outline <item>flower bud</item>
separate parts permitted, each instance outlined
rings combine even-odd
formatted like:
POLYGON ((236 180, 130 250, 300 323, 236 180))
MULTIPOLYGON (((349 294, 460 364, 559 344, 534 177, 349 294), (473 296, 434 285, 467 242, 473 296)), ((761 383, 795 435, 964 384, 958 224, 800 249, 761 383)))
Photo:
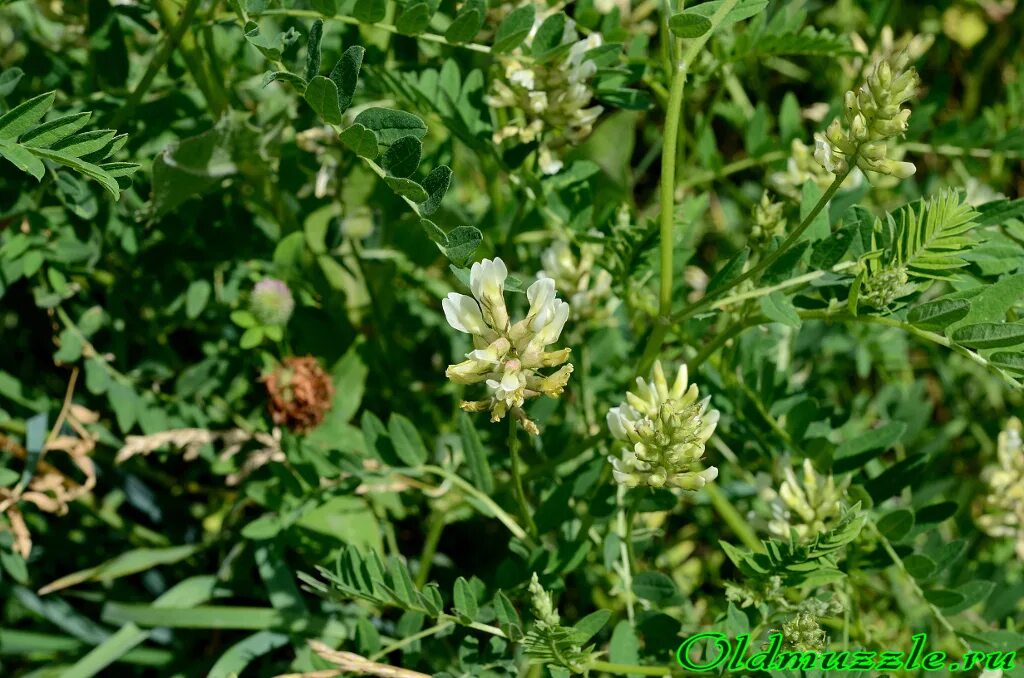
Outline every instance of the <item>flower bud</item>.
POLYGON ((267 326, 283 326, 287 324, 294 309, 294 300, 288 285, 281 281, 273 278, 264 278, 255 285, 250 300, 250 310, 260 323, 267 326))

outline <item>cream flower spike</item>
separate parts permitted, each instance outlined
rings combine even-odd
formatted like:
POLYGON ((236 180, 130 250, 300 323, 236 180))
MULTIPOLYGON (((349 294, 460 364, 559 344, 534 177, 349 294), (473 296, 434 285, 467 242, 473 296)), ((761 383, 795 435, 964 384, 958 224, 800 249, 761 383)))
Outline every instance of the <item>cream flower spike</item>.
POLYGON ((472 335, 475 350, 466 354, 466 360, 448 367, 445 374, 453 383, 464 384, 484 383, 490 391, 488 399, 462 402, 460 407, 469 412, 490 411, 492 421, 499 421, 511 412, 529 433, 538 434, 538 428, 526 415, 522 408, 527 399, 541 395, 556 397, 562 393, 573 370, 572 364, 567 362, 571 349, 545 351, 546 347, 558 340, 569 314, 569 304, 557 298, 554 279, 543 277, 533 283, 526 292, 530 307, 525 318, 513 324, 510 320, 504 297, 504 288, 508 273, 505 263, 499 258, 474 263, 469 274, 472 297, 452 292, 441 303, 447 321, 455 330, 472 335), (541 374, 537 370, 561 366, 552 374, 541 374))
POLYGON ((655 363, 650 382, 638 377, 635 392, 627 393, 625 402, 609 410, 607 420, 612 436, 625 443, 618 456, 609 456, 616 482, 628 486, 673 487, 686 490, 697 490, 718 477, 717 467, 702 467, 705 445, 717 426, 719 415, 718 410, 709 410, 710 396, 700 400, 697 384, 688 384, 687 367, 681 364, 670 387, 660 361, 655 363))

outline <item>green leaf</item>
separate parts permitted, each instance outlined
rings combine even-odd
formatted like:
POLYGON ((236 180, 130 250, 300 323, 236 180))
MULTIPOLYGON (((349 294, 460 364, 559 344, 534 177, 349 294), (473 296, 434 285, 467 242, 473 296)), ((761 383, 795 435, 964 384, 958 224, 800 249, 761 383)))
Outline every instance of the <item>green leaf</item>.
POLYGON ((1003 369, 1016 374, 1024 375, 1024 352, 1013 353, 1011 352, 996 352, 988 357, 989 362, 996 367, 1003 369))
POLYGON ((998 323, 979 323, 960 327, 951 333, 951 339, 957 343, 972 348, 980 349, 1003 348, 1024 343, 1024 324, 998 323))
POLYGON ((676 14, 671 17, 669 21, 669 28, 675 35, 681 38, 694 38, 699 37, 711 29, 712 25, 708 17, 701 14, 689 11, 685 11, 676 14))
POLYGON ((343 53, 342 57, 331 71, 330 78, 336 85, 338 96, 338 106, 341 113, 345 112, 351 105, 358 82, 360 70, 365 53, 365 49, 360 46, 352 46, 343 53))
POLYGON ((475 594, 472 587, 467 580, 460 576, 456 580, 454 587, 454 609, 458 616, 466 623, 477 621, 479 610, 475 594))
POLYGON ((497 29, 492 48, 492 53, 497 54, 509 52, 519 46, 529 34, 533 27, 536 11, 534 5, 530 3, 516 9, 507 15, 497 29))
POLYGON ((286 71, 270 71, 265 74, 262 83, 262 87, 266 87, 273 82, 278 81, 286 82, 293 85, 300 93, 305 91, 308 82, 303 78, 299 76, 286 71))
MULTIPOLYGON (((733 9, 726 13, 720 26, 724 26, 753 17, 763 11, 768 6, 768 0, 740 0, 733 9)), ((711 0, 686 8, 687 12, 693 13, 710 19, 718 10, 724 4, 725 0, 711 0)))
POLYGON ((396 453, 402 462, 408 466, 415 467, 424 464, 428 458, 428 453, 420 436, 414 424, 407 418, 394 412, 388 421, 388 431, 396 453))
POLYGON ((398 177, 408 177, 414 173, 420 162, 422 150, 421 142, 414 136, 406 136, 399 139, 387 149, 381 157, 380 164, 383 169, 393 176, 398 177))
POLYGON ((304 79, 309 82, 319 74, 321 59, 321 52, 320 45, 323 33, 323 21, 318 19, 312 25, 307 40, 307 48, 306 61, 304 73, 304 79))
POLYGON ((262 327, 257 326, 249 328, 243 333, 240 339, 239 344, 241 348, 246 350, 254 348, 260 344, 264 338, 264 332, 262 327))
POLYGON ((16 87, 24 75, 24 72, 19 67, 11 67, 0 73, 0 99, 8 96, 16 87))
POLYGON ((91 130, 74 134, 52 144, 50 148, 70 156, 78 158, 95 153, 106 147, 117 135, 116 130, 91 130))
POLYGON ((32 129, 51 107, 55 99, 56 92, 52 91, 37 96, 15 107, 0 117, 0 140, 8 139, 13 140, 32 129))
POLYGON ((446 256, 457 266, 466 266, 482 241, 482 233, 476 227, 468 226, 458 226, 447 234, 447 242, 443 249, 446 256))
POLYGON ((876 525, 881 534, 891 541, 898 541, 908 534, 914 525, 914 513, 907 509, 897 509, 887 513, 879 519, 876 525))
POLYGON ((425 189, 418 183, 412 180, 406 178, 394 177, 384 177, 385 183, 397 194, 406 198, 415 203, 423 202, 429 197, 425 189))
POLYGON ((990 202, 980 205, 977 209, 978 214, 977 223, 979 227, 985 227, 1005 224, 1006 221, 1024 216, 1024 198, 1013 199, 1003 199, 990 202))
POLYGON ((263 630, 247 637, 230 646, 217 660, 207 674, 207 678, 236 678, 247 673, 245 669, 257 659, 289 644, 291 640, 287 634, 267 630, 263 630))
POLYGON ((740 276, 746 263, 751 251, 749 247, 744 247, 733 256, 709 281, 705 293, 710 294, 720 288, 727 287, 731 282, 740 276))
POLYGON ((381 21, 385 18, 387 10, 387 4, 386 0, 357 0, 353 9, 353 16, 359 21, 365 23, 376 23, 381 21))
POLYGON ((926 329, 941 330, 967 315, 971 305, 967 299, 939 299, 913 308, 908 314, 907 318, 912 324, 926 329))
POLYGON ((330 124, 340 124, 342 120, 342 112, 339 106, 339 94, 338 89, 334 81, 324 76, 315 76, 308 84, 303 97, 323 120, 330 124))
POLYGON ((674 581, 665 574, 654 571, 647 571, 636 574, 633 579, 633 591, 639 598, 656 603, 669 599, 677 595, 678 591, 674 581))
POLYGON ((452 170, 447 166, 441 165, 430 172, 421 183, 429 198, 418 205, 421 216, 431 216, 440 208, 442 201, 450 186, 452 177, 452 170))
POLYGON ((834 471, 841 472, 858 468, 872 458, 876 457, 875 451, 888 449, 902 437, 907 428, 905 422, 891 421, 877 428, 866 431, 846 440, 837 447, 834 454, 834 471))
POLYGON ((379 153, 378 139, 376 133, 359 123, 355 123, 343 131, 340 136, 341 141, 359 156, 369 159, 375 159, 379 153))
POLYGON ((355 118, 355 122, 374 132, 379 143, 385 146, 390 146, 403 137, 410 135, 418 139, 422 140, 427 131, 426 124, 416 115, 402 111, 376 107, 372 107, 364 110, 355 118))
POLYGON ((490 495, 494 492, 494 481, 493 476, 486 453, 471 419, 465 412, 459 414, 459 428, 463 451, 467 461, 474 486, 485 494, 490 495))
POLYGON ((572 638, 575 643, 582 646, 601 630, 607 623, 611 616, 611 611, 606 609, 600 609, 587 615, 573 626, 572 638))
POLYGON ((254 21, 247 21, 243 29, 244 35, 247 42, 259 50, 268 60, 276 62, 281 61, 283 53, 286 47, 296 41, 301 35, 293 28, 289 28, 287 32, 279 33, 273 38, 262 36, 260 26, 254 21))
POLYGON ((903 559, 903 564, 908 573, 916 579, 926 579, 934 573, 937 569, 936 563, 930 558, 921 554, 913 553, 903 559))
POLYGON ((542 61, 559 51, 562 43, 567 17, 563 12, 558 12, 547 17, 538 28, 531 43, 531 53, 535 60, 542 61))
POLYGON ((445 37, 448 42, 456 44, 468 42, 473 39, 483 26, 487 10, 486 0, 468 0, 463 5, 445 33, 445 37))
POLYGON ((523 637, 522 623, 518 612, 505 594, 499 590, 496 594, 493 603, 494 608, 499 627, 503 630, 512 642, 519 642, 523 637))
POLYGON ((77 132, 86 125, 91 117, 92 112, 81 112, 56 118, 38 126, 21 136, 19 143, 23 145, 38 147, 46 147, 77 132))
POLYGON ((120 192, 119 186, 116 180, 100 167, 79 158, 49 149, 39 149, 33 148, 32 152, 44 159, 59 163, 67 166, 98 181, 111 195, 115 200, 119 198, 120 192))
MULTIPOLYGON (((818 241, 827 238, 831 235, 827 205, 825 209, 821 209, 801 236, 802 240, 818 241)), ((801 191, 800 212, 801 220, 805 219, 811 212, 822 196, 822 191, 813 180, 809 180, 804 183, 801 191)))
POLYGON ((190 557, 202 549, 201 544, 163 548, 141 548, 128 551, 99 565, 64 576, 42 587, 38 592, 41 596, 59 590, 65 589, 87 581, 108 581, 146 571, 158 566, 177 563, 190 557))
POLYGON ((634 629, 628 620, 620 620, 614 628, 609 644, 609 660, 613 663, 636 665, 640 662, 640 642, 634 629))
POLYGON ((781 291, 775 291, 769 295, 761 298, 760 303, 761 310, 769 319, 797 329, 801 326, 801 320, 791 300, 781 291))
POLYGON ((414 2, 413 4, 407 5, 398 17, 395 23, 395 26, 399 34, 414 36, 424 32, 429 25, 433 10, 428 2, 414 2))
POLYGON ((212 290, 211 284, 206 280, 201 279, 191 282, 187 290, 185 309, 186 317, 193 319, 197 318, 207 306, 212 290))
POLYGON ((45 173, 45 165, 36 157, 24 147, 0 141, 0 155, 9 161, 22 171, 28 173, 38 180, 41 180, 45 173))
POLYGON ((924 596, 927 601, 940 608, 945 608, 958 606, 965 602, 966 598, 963 593, 957 591, 946 589, 933 589, 924 591, 924 596))

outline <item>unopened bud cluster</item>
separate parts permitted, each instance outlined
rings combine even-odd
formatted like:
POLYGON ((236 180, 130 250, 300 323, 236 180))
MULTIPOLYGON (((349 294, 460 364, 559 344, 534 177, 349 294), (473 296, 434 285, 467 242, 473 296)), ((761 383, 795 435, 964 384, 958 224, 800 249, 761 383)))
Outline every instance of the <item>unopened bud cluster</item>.
POLYGON ((650 382, 637 377, 637 390, 626 394, 626 401, 608 412, 607 419, 612 435, 626 444, 619 457, 609 456, 615 480, 625 486, 673 487, 688 490, 699 490, 718 476, 718 470, 715 466, 703 467, 705 445, 717 426, 719 415, 718 410, 709 410, 710 396, 700 400, 697 384, 688 384, 687 366, 680 366, 674 382, 670 388, 660 362, 655 363, 650 382))
POLYGON ((989 494, 980 502, 978 524, 988 534, 993 537, 1014 539, 1017 558, 1024 561, 1024 443, 1021 420, 1013 416, 997 438, 997 463, 984 469, 982 476, 989 488, 989 494))
POLYGON ((568 242, 561 240, 555 242, 540 255, 543 268, 538 274, 538 278, 550 277, 555 281, 556 287, 567 296, 571 309, 571 317, 575 322, 606 319, 613 312, 617 302, 612 293, 611 285, 612 278, 609 272, 597 266, 595 260, 601 245, 586 243, 582 245, 577 256, 568 242))
POLYGON ((773 201, 766 190, 759 203, 755 205, 752 215, 753 223, 751 230, 751 239, 757 243, 766 243, 771 241, 773 237, 784 235, 787 222, 784 215, 784 203, 773 201))
POLYGON ((915 168, 912 163, 895 160, 888 144, 889 140, 902 134, 907 130, 911 110, 901 106, 916 93, 919 82, 917 74, 909 65, 909 55, 905 52, 879 61, 865 83, 857 92, 849 91, 845 94, 843 120, 835 119, 823 134, 815 134, 815 157, 826 170, 837 175, 846 175, 854 165, 866 172, 870 179, 872 173, 906 178, 914 174, 915 168))
MULTIPOLYGON (((495 78, 487 103, 491 106, 507 109, 514 119, 494 133, 493 142, 500 145, 504 140, 513 138, 524 144, 538 142, 538 163, 543 174, 556 174, 564 165, 557 152, 562 146, 578 144, 591 133, 593 125, 603 110, 599 105, 591 105, 594 95, 591 83, 597 72, 597 64, 586 56, 589 51, 601 45, 600 33, 593 33, 588 38, 574 42, 565 59, 546 62, 529 61, 522 55, 524 47, 503 60, 504 78, 495 78)), ((563 44, 577 39, 574 22, 568 20, 563 36, 563 44)))
POLYGON ((769 523, 769 529, 778 536, 788 538, 793 530, 801 540, 812 539, 818 534, 826 531, 833 522, 841 517, 842 501, 845 491, 845 484, 837 485, 831 475, 823 476, 814 469, 809 459, 805 459, 799 479, 790 466, 784 468, 784 479, 777 493, 771 490, 766 493, 768 499, 772 501, 773 518, 769 523))
POLYGON ((466 355, 467 360, 447 367, 446 376, 457 384, 486 383, 491 396, 483 400, 462 402, 460 407, 469 412, 491 411, 491 421, 500 421, 509 411, 518 418, 529 433, 540 433, 535 425, 521 409, 526 399, 540 395, 557 397, 562 393, 574 366, 568 362, 570 348, 547 352, 546 347, 558 340, 569 314, 569 304, 557 298, 554 279, 544 277, 534 282, 526 292, 530 305, 526 317, 514 324, 510 318, 503 295, 508 270, 501 258, 474 263, 469 277, 473 297, 451 292, 442 302, 446 319, 454 329, 471 335, 475 349, 466 355), (560 366, 559 370, 543 376, 537 370, 560 366))
POLYGON ((909 283, 909 276, 905 266, 892 265, 865 279, 860 291, 860 303, 879 309, 885 308, 895 300, 913 291, 913 287, 909 283))
POLYGON ((787 648, 799 652, 820 652, 825 650, 828 638, 815 616, 806 611, 800 611, 788 621, 782 624, 782 634, 787 648))

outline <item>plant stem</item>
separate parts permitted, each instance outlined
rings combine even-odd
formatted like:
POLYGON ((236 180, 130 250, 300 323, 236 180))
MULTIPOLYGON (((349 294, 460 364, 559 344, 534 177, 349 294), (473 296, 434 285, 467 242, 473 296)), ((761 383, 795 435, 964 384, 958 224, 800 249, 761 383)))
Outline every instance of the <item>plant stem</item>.
POLYGON ((715 509, 745 546, 755 552, 763 552, 763 546, 750 527, 748 522, 734 507, 718 485, 714 483, 708 483, 703 488, 715 509))
POLYGON ((422 588, 427 582, 433 558, 435 554, 442 533, 445 526, 445 520, 443 511, 435 509, 428 523, 428 530, 419 562, 419 567, 416 576, 415 581, 417 588, 422 588))
MULTIPOLYGON (((670 87, 661 158, 659 231, 660 229, 660 242, 659 317, 643 352, 637 372, 642 375, 649 370, 668 332, 668 317, 671 313, 673 285, 674 223, 677 154, 684 90, 689 68, 707 41, 728 13, 738 4, 738 0, 726 0, 710 18, 711 26, 704 34, 692 41, 674 69, 670 87)), ((670 53, 674 53, 679 43, 667 29, 667 15, 662 25, 670 53)), ((666 5, 665 14, 670 9, 666 5)))
POLYGON ((517 426, 515 416, 509 416, 509 449, 511 460, 511 468, 514 491, 521 517, 526 525, 530 535, 536 536, 537 529, 525 497, 523 488, 518 447, 517 426))

